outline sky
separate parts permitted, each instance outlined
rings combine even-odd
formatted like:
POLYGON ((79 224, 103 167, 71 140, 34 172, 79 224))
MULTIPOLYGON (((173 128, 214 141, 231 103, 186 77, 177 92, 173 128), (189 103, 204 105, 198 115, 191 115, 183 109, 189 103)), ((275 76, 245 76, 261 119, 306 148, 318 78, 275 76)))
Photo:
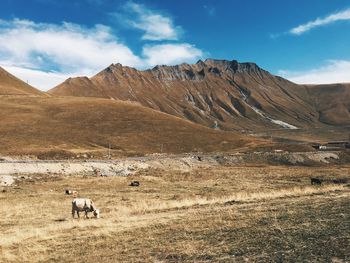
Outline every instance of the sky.
POLYGON ((173 65, 183 63, 194 63, 200 59, 210 58, 231 60, 235 59, 241 62, 254 62, 272 73, 289 79, 298 83, 327 83, 350 82, 350 2, 346 0, 310 0, 306 1, 284 0, 179 0, 175 1, 161 0, 2 0, 0 12, 0 66, 37 88, 47 90, 62 82, 69 77, 94 75, 113 63, 119 63, 142 70, 161 64, 173 65))

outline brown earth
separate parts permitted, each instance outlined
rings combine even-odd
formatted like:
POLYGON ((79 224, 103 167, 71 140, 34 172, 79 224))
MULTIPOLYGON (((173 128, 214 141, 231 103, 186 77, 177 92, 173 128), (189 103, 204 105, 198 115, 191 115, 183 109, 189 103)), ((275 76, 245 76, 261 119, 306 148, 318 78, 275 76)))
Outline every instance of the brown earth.
POLYGON ((248 147, 254 147, 265 143, 261 140, 236 133, 210 129, 188 121, 128 102, 115 101, 110 99, 65 97, 65 98, 19 96, 0 96, 0 117, 1 121, 0 130, 0 153, 14 155, 32 154, 44 159, 71 157, 78 153, 87 152, 96 156, 106 155, 107 150, 110 146, 112 156, 139 155, 158 152, 171 153, 179 153, 197 151, 209 152, 218 151, 232 151, 248 147))

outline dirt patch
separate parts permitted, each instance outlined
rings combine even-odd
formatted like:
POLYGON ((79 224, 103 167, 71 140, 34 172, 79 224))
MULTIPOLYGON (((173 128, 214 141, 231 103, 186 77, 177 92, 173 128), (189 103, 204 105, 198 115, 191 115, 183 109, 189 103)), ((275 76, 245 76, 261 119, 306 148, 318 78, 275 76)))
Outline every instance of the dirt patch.
POLYGON ((126 176, 133 175, 144 170, 151 169, 179 171, 184 173, 193 171, 199 168, 208 168, 223 166, 241 165, 245 166, 288 165, 311 166, 323 166, 349 163, 345 157, 348 156, 344 153, 332 152, 303 152, 299 153, 279 152, 254 152, 252 153, 222 154, 208 155, 194 155, 196 154, 181 156, 152 156, 101 161, 97 160, 93 161, 37 161, 33 160, 11 161, 4 161, 0 162, 0 170, 5 174, 11 175, 18 174, 53 174, 72 175, 77 174, 108 177, 109 176, 126 176))
POLYGON ((137 171, 148 168, 147 164, 140 162, 131 161, 119 162, 53 162, 47 161, 49 162, 22 161, 24 162, 4 162, 0 163, 0 170, 8 174, 60 174, 64 175, 79 174, 91 175, 112 176, 118 175, 125 176, 133 174, 137 171))

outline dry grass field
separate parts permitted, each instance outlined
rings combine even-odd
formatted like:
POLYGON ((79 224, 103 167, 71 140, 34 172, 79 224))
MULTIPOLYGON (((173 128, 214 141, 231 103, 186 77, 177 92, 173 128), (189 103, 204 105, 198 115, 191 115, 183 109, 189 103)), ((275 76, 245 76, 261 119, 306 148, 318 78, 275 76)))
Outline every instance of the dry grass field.
POLYGON ((323 179, 350 178, 350 167, 313 168, 297 167, 221 167, 202 169, 189 172, 154 170, 143 171, 129 177, 90 177, 78 174, 73 176, 45 175, 34 175, 30 178, 24 179, 0 194, 0 262, 348 262, 350 258, 350 185, 325 183, 321 186, 310 186, 310 177, 318 177, 323 179), (80 196, 92 198, 101 210, 101 219, 71 219, 71 197, 64 194, 65 189, 79 190, 80 196), (140 180, 141 187, 128 187, 130 180, 140 180))
POLYGON ((226 152, 246 148, 251 148, 272 143, 252 137, 245 136, 235 132, 225 132, 207 128, 176 117, 159 112, 131 103, 104 99, 86 98, 56 98, 16 96, 0 96, 0 154, 6 155, 37 156, 41 159, 71 158, 80 153, 86 153, 93 155, 97 158, 104 158, 110 145, 112 156, 130 156, 161 152, 168 153, 179 153, 197 151, 209 152, 222 151, 226 152))

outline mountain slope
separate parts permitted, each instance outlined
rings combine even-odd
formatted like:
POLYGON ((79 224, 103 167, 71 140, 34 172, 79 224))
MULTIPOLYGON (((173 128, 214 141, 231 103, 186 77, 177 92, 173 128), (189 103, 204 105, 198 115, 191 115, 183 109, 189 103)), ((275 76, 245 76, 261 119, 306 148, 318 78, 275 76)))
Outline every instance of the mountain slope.
POLYGON ((90 79, 81 80, 81 78, 70 79, 49 91, 50 94, 58 96, 89 96, 118 99, 137 102, 144 106, 196 122, 203 125, 211 127, 217 123, 220 128, 230 130, 238 130, 245 129, 252 130, 277 129, 285 128, 289 129, 315 126, 318 122, 318 114, 312 106, 306 87, 297 85, 286 80, 272 75, 268 72, 260 68, 255 63, 238 63, 237 61, 215 60, 209 59, 205 61, 199 61, 194 65, 184 64, 176 66, 157 66, 151 70, 141 71, 118 64, 113 64, 90 79))
POLYGON ((53 158, 50 153, 63 150, 73 153, 89 152, 97 156, 106 154, 110 144, 113 156, 138 155, 161 152, 178 153, 197 151, 207 152, 218 151, 230 151, 243 147, 259 145, 261 140, 231 132, 225 132, 207 128, 182 119, 131 103, 95 98, 78 98, 72 97, 58 98, 50 97, 46 98, 25 96, 2 96, 0 100, 0 154, 21 155, 42 155, 46 158, 53 158))
POLYGON ((0 95, 21 95, 42 96, 46 96, 48 95, 36 89, 24 82, 9 73, 2 68, 0 66, 0 95))
POLYGON ((315 107, 319 113, 320 121, 328 124, 335 125, 350 125, 350 83, 346 84, 338 84, 316 85, 308 85, 306 86, 311 97, 314 98, 315 107))

